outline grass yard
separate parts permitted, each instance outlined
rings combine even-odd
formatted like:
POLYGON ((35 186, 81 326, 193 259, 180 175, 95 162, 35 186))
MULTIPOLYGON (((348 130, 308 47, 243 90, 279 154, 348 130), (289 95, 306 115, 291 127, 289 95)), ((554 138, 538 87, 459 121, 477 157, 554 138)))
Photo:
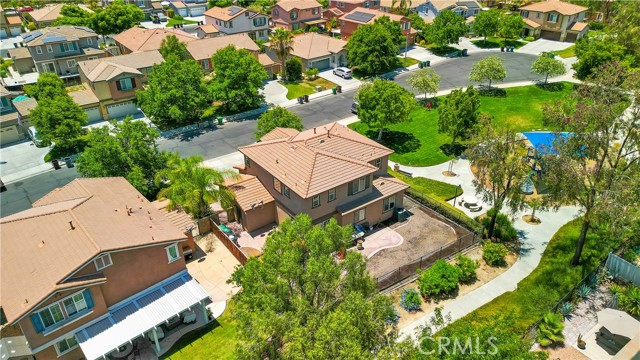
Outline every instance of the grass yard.
POLYGON ((408 56, 405 60, 404 56, 400 57, 399 58, 399 66, 402 67, 408 67, 419 63, 419 61, 413 58, 409 57, 408 56))
MULTIPOLYGON (((421 177, 415 177, 411 178, 389 169, 388 172, 393 176, 403 181, 409 185, 414 189, 426 195, 443 203, 453 198, 456 193, 456 187, 457 186, 435 180, 421 177)), ((458 189, 458 196, 462 195, 463 191, 458 189)))
POLYGON ((575 45, 573 45, 563 50, 553 51, 552 53, 559 56, 563 58, 568 58, 576 56, 575 53, 575 45))
POLYGON ((527 43, 522 41, 510 39, 506 40, 505 44, 505 39, 501 38, 493 37, 487 37, 487 40, 481 39, 483 40, 473 40, 472 43, 478 47, 483 49, 492 48, 499 48, 505 46, 512 46, 516 48, 516 49, 522 47, 527 43))
POLYGON ((179 20, 171 18, 170 18, 167 23, 165 27, 172 27, 177 24, 182 24, 186 25, 191 24, 196 24, 197 22, 198 21, 186 20, 187 19, 179 20))
MULTIPOLYGON (((414 109, 408 122, 391 125, 385 129, 381 143, 396 152, 390 156, 391 160, 407 166, 432 166, 448 161, 457 155, 447 150, 445 145, 450 144, 451 138, 447 135, 438 133, 438 111, 436 106, 438 98, 431 100, 435 107, 430 111, 421 106, 414 109)), ((494 123, 500 126, 510 125, 518 132, 545 129, 542 123, 542 105, 556 99, 569 96, 572 90, 571 84, 563 82, 563 88, 556 92, 545 90, 535 85, 505 89, 507 97, 495 97, 481 96, 480 111, 487 113, 494 117, 494 123)), ((357 122, 348 126, 353 129, 373 139, 377 139, 377 129, 372 129, 362 122, 357 122)))
POLYGON ((294 99, 304 95, 308 95, 316 93, 315 86, 322 86, 324 90, 331 89, 337 85, 332 82, 321 77, 317 77, 314 81, 305 80, 297 82, 284 82, 281 84, 288 89, 287 96, 288 99, 294 99))

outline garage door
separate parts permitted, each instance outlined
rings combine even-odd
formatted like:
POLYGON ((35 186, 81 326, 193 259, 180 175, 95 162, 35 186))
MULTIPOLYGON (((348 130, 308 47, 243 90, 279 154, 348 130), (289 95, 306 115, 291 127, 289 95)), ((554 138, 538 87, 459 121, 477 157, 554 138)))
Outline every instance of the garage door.
POLYGON ((190 16, 192 17, 199 16, 203 15, 206 10, 206 7, 200 7, 196 8, 191 8, 190 10, 191 14, 190 16))
POLYGON ((136 104, 132 101, 128 101, 122 103, 110 105, 106 106, 109 118, 111 119, 125 117, 129 115, 132 115, 138 112, 136 104))
POLYGON ((102 117, 100 112, 99 107, 91 107, 93 108, 88 108, 84 109, 85 113, 86 113, 88 118, 88 122, 94 122, 102 120, 102 117))
POLYGON ((7 37, 7 33, 5 29, 0 29, 0 38, 5 38, 7 37))
POLYGON ((17 126, 8 126, 10 127, 0 128, 0 144, 3 145, 9 144, 23 139, 23 135, 19 133, 16 127, 17 126))
POLYGON ((10 29, 10 32, 12 36, 19 36, 21 33, 21 28, 19 27, 14 27, 10 29))
POLYGON ((575 42, 577 40, 578 34, 579 33, 567 33, 566 37, 565 38, 565 42, 575 42))
POLYGON ((559 41, 560 39, 561 34, 560 32, 548 31, 543 30, 542 32, 541 30, 541 38, 551 40, 559 41))
POLYGON ((311 67, 316 68, 321 71, 329 68, 330 66, 330 58, 327 58, 325 59, 312 62, 311 63, 311 67))

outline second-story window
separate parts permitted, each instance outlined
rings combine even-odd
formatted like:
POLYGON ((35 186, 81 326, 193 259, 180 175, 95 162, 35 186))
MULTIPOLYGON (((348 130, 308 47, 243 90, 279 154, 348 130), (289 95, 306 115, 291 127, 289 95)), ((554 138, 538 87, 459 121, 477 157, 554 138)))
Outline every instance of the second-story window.
POLYGON ((335 188, 333 189, 328 190, 328 202, 330 202, 336 200, 336 190, 335 188))
POLYGON ((313 15, 317 15, 319 13, 319 9, 317 8, 313 8, 312 13, 313 15))
POLYGON ((42 54, 42 48, 40 46, 36 46, 36 53, 38 54, 42 54))
POLYGON ((312 208, 315 208, 320 206, 320 195, 316 195, 312 197, 312 208))
POLYGON ((180 257, 179 251, 176 243, 171 245, 165 248, 167 255, 169 264, 179 259, 180 257))
POLYGON ((74 68, 78 65, 77 64, 75 59, 69 59, 71 60, 67 60, 67 67, 70 68, 74 68))
POLYGON ((250 158, 245 155, 244 158, 245 167, 250 168, 251 166, 251 162, 250 158))
POLYGON ((60 51, 62 52, 66 52, 78 50, 78 45, 74 42, 70 43, 64 43, 60 44, 60 51))
POLYGON ((337 5, 338 8, 344 8, 345 5, 344 2, 338 2, 337 5))
POLYGON ((296 20, 298 18, 298 14, 296 10, 292 10, 294 11, 291 11, 290 16, 291 20, 296 20))
POLYGON ((360 178, 349 183, 349 194, 352 195, 356 194, 365 190, 370 186, 370 178, 369 176, 365 176, 360 178))
POLYGON ((275 190, 279 193, 282 193, 282 183, 278 179, 274 177, 273 180, 273 186, 275 190))
POLYGON ((57 302, 38 312, 37 315, 40 317, 42 324, 46 328, 64 320, 65 318, 59 303, 57 302))
POLYGON ((266 18, 264 17, 258 17, 260 18, 253 19, 253 25, 257 27, 266 25, 266 18))
POLYGON ((374 163, 376 167, 380 168, 381 166, 381 159, 379 158, 380 159, 376 159, 374 163))
POLYGON ((117 81, 116 83, 117 89, 123 91, 130 90, 134 88, 135 88, 135 83, 134 79, 130 78, 125 78, 127 79, 122 79, 117 81))
POLYGON ((370 3, 367 1, 365 2, 364 3, 364 8, 369 8, 370 7, 370 3))
POLYGON ((548 21, 551 22, 557 22, 558 18, 558 14, 556 13, 550 13, 548 16, 548 21))
POLYGON ((112 265, 112 260, 109 253, 102 255, 96 259, 94 261, 95 266, 97 271, 99 271, 111 265, 112 265))
POLYGON ((93 42, 92 38, 88 37, 90 38, 87 38, 87 43, 88 45, 92 45, 93 43, 93 42))
POLYGON ((526 18, 528 18, 529 12, 530 11, 525 10, 521 10, 521 17, 526 18))
POLYGON ((52 53, 53 51, 53 49, 51 45, 46 45, 46 48, 48 53, 52 53))
POLYGON ((290 198, 290 190, 287 186, 283 184, 282 187, 283 185, 283 194, 288 198, 290 198))
POLYGON ((278 9, 273 9, 273 15, 274 17, 278 17, 279 16, 279 12, 278 9))
POLYGON ((87 304, 84 298, 83 293, 78 293, 64 300, 63 303, 66 312, 69 317, 87 308, 87 304))

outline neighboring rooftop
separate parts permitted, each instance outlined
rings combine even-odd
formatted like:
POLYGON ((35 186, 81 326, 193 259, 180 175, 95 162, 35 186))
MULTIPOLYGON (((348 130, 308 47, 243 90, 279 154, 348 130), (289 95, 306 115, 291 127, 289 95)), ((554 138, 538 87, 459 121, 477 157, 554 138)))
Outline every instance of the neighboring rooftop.
POLYGON ((574 22, 568 26, 568 30, 575 31, 582 31, 588 27, 589 25, 588 23, 582 22, 574 22))
MULTIPOLYGON (((61 13, 62 7, 68 4, 61 3, 53 4, 47 5, 39 9, 36 9, 28 13, 36 22, 49 21, 53 21, 62 16, 61 13)), ((83 4, 71 4, 76 5, 82 9, 90 13, 94 12, 87 6, 83 4)))
POLYGON ((349 21, 361 24, 370 24, 374 22, 378 18, 385 16, 389 17, 393 21, 397 21, 401 22, 409 20, 407 18, 401 15, 390 13, 385 12, 378 10, 359 7, 349 12, 346 13, 339 19, 344 20, 349 20, 349 21))
POLYGON ((208 16, 224 21, 228 21, 248 11, 248 9, 233 5, 224 8, 220 7, 213 7, 205 12, 203 15, 208 16))
POLYGON ((519 8, 522 10, 541 12, 545 13, 554 11, 559 13, 563 15, 572 15, 589 10, 587 9, 589 8, 581 6, 568 3, 558 0, 548 0, 544 1, 535 3, 533 3, 519 8))
POLYGON ((74 102, 80 106, 92 105, 99 103, 99 100, 95 94, 91 89, 86 88, 82 90, 69 92, 69 96, 73 99, 74 102))
POLYGON ((310 9, 320 7, 321 9, 322 5, 314 0, 279 0, 276 4, 286 11, 288 12, 295 9, 301 10, 306 9, 310 9))
POLYGON ((33 46, 57 43, 63 42, 76 41, 82 38, 98 36, 91 28, 79 26, 57 26, 55 27, 49 27, 23 34, 23 39, 27 46, 33 46))
POLYGON ((475 1, 471 0, 430 0, 430 2, 435 9, 439 12, 445 9, 459 8, 468 9, 480 9, 481 7, 479 3, 475 1))
POLYGON ((347 41, 311 32, 295 36, 293 39, 292 49, 291 54, 304 59, 312 59, 323 56, 326 56, 340 52, 346 47, 347 41))
POLYGON ((113 37, 115 41, 116 41, 124 46, 132 52, 143 51, 158 50, 160 47, 163 40, 170 35, 174 35, 182 42, 189 42, 197 40, 197 38, 181 30, 169 28, 155 29, 144 29, 136 27, 133 27, 113 37))
POLYGON ((208 24, 204 25, 201 25, 196 27, 196 30, 199 30, 198 29, 202 31, 206 34, 211 34, 218 33, 219 31, 215 26, 208 24))
POLYGON ((274 201, 274 199, 269 192, 257 178, 257 177, 249 175, 243 175, 243 179, 229 186, 229 189, 234 192, 236 202, 243 211, 247 212, 255 208, 274 201))
POLYGON ((8 50, 9 56, 12 58, 18 59, 22 59, 31 58, 32 57, 27 47, 20 47, 19 48, 15 48, 8 50))
POLYGON ((139 69, 148 68, 163 62, 163 58, 157 49, 151 51, 139 52, 113 57, 108 57, 79 62, 78 65, 83 74, 92 82, 101 81, 108 81, 124 73, 128 73, 143 76, 139 69))
POLYGON ((227 46, 232 45, 239 49, 245 49, 250 51, 259 52, 259 46, 249 37, 247 33, 239 33, 230 35, 208 38, 200 39, 187 43, 186 46, 188 51, 195 60, 200 60, 209 59, 219 50, 227 46))

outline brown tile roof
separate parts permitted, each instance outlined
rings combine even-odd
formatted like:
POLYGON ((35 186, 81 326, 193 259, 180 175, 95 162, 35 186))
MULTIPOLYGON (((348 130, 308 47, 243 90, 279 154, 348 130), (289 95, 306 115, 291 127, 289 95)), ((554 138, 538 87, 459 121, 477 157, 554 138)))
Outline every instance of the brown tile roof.
POLYGON ((197 26, 196 29, 199 29, 203 31, 204 33, 209 34, 217 33, 220 31, 212 25, 199 25, 201 26, 197 26))
POLYGON ((79 106, 96 105, 99 103, 99 99, 97 97, 94 93, 92 89, 86 88, 78 91, 69 92, 70 97, 72 98, 74 102, 78 104, 79 106))
POLYGON ((524 18, 525 25, 535 29, 541 27, 541 25, 530 19, 526 18, 525 20, 524 18))
POLYGON ((114 178, 81 178, 53 191, 34 203, 33 208, 0 219, 0 236, 3 240, 0 244, 0 258, 2 269, 0 276, 0 291, 3 309, 9 323, 16 321, 58 288, 65 279, 101 252, 185 240, 185 235, 179 230, 122 177, 114 178), (73 230, 68 222, 73 221, 73 230))
POLYGON ((179 1, 172 1, 171 3, 174 7, 179 8, 186 8, 187 6, 184 2, 177 0, 179 1))
POLYGON ((228 187, 235 194, 235 200, 241 209, 246 212, 254 209, 254 208, 274 201, 274 199, 260 181, 254 176, 250 176, 228 187))
POLYGON ((207 16, 224 21, 228 21, 249 10, 239 6, 229 6, 224 8, 220 7, 213 7, 205 12, 204 15, 207 16))
POLYGON ((14 111, 13 112, 7 113, 0 113, 0 124, 6 124, 11 125, 17 123, 18 117, 18 112, 14 111))
POLYGON ((271 66, 275 64, 279 64, 279 60, 272 56, 272 55, 265 53, 259 53, 258 55, 258 59, 261 65, 266 66, 271 66))
POLYGON ((25 59, 30 58, 32 57, 27 47, 21 47, 19 48, 9 49, 8 52, 9 52, 9 56, 16 59, 25 59))
POLYGON ((289 138, 299 133, 298 130, 293 129, 289 128, 284 128, 278 127, 263 136, 260 140, 261 141, 265 141, 279 139, 289 138))
POLYGON ((239 151, 277 178, 289 188, 304 198, 308 198, 319 193, 376 171, 376 167, 367 162, 391 154, 393 151, 377 143, 338 123, 332 123, 324 126, 307 130, 286 138, 278 138, 241 147, 239 151))
POLYGON ((309 9, 319 7, 321 8, 323 6, 315 0, 281 0, 276 3, 275 7, 278 6, 288 12, 294 9, 309 9))
POLYGON ((0 96, 7 96, 11 94, 4 86, 0 84, 0 96))
POLYGON ((25 41, 28 47, 62 42, 75 41, 79 40, 80 38, 93 37, 98 35, 91 29, 87 27, 77 26, 57 26, 55 27, 48 27, 37 31, 41 34, 39 35, 35 32, 33 32, 37 35, 25 41))
POLYGON ((133 27, 113 37, 115 41, 121 44, 132 52, 143 51, 157 50, 160 48, 162 40, 170 35, 174 35, 182 42, 189 42, 197 40, 197 38, 181 30, 169 28, 155 29, 144 29, 136 27, 133 27))
POLYGON ((430 2, 435 9, 439 12, 443 10, 448 8, 455 7, 459 0, 430 0, 430 2))
POLYGON ((292 47, 292 55, 305 59, 312 59, 337 53, 345 49, 347 41, 342 40, 312 32, 299 35, 294 37, 292 47))
POLYGON ((569 26, 569 27, 567 30, 580 32, 587 28, 589 25, 588 23, 582 22, 576 22, 569 26))
POLYGON ((169 211, 168 212, 167 207, 169 200, 167 199, 153 201, 151 204, 157 209, 175 226, 180 230, 185 231, 189 228, 193 227, 194 221, 191 216, 186 213, 180 209, 169 211))
POLYGON ((20 17, 18 16, 7 16, 6 19, 8 24, 11 25, 17 25, 22 23, 22 21, 20 17))
POLYGON ((20 101, 13 102, 13 104, 16 109, 21 116, 21 117, 25 117, 29 116, 31 111, 37 106, 37 102, 36 99, 32 98, 28 98, 20 101))
MULTIPOLYGON (((53 21, 60 17, 62 8, 65 4, 60 3, 58 4, 48 5, 42 8, 29 12, 29 14, 36 22, 45 21, 53 21)), ((83 4, 77 4, 80 8, 90 13, 94 13, 90 8, 83 4)))
MULTIPOLYGON (((427 2, 427 0, 411 0, 408 4, 409 8, 414 9, 427 2)), ((398 0, 381 0, 380 2, 380 6, 383 7, 392 7, 392 5, 398 4, 398 0)))
POLYGON ((139 52, 113 57, 107 57, 86 61, 82 61, 78 63, 80 70, 87 78, 90 82, 104 81, 108 81, 124 73, 134 74, 140 76, 144 75, 138 70, 151 67, 164 61, 158 50, 151 50, 153 51, 139 52))
POLYGON ((342 205, 335 209, 343 215, 351 213, 383 198, 385 198, 404 190, 408 188, 409 186, 403 182, 391 176, 382 176, 373 180, 373 190, 371 194, 342 205))
POLYGON ((247 33, 240 33, 237 34, 201 39, 187 43, 187 50, 195 60, 201 60, 208 59, 219 50, 229 45, 233 45, 239 49, 245 49, 251 51, 258 52, 260 47, 249 37, 247 33))
POLYGON ((325 11, 328 11, 339 17, 340 16, 341 16, 345 13, 339 9, 335 8, 330 8, 325 11))
POLYGON ((401 15, 390 13, 384 12, 379 10, 363 8, 362 7, 358 7, 347 13, 340 18, 340 20, 354 23, 359 24, 371 24, 377 19, 381 17, 385 16, 389 17, 392 21, 405 22, 409 21, 408 18, 401 15), (369 21, 365 22, 352 19, 348 19, 349 15, 356 13, 356 12, 365 13, 374 15, 369 21))
POLYGON ((572 15, 589 10, 587 9, 589 8, 581 6, 568 3, 558 0, 548 0, 545 1, 534 3, 521 7, 520 6, 520 10, 524 10, 541 12, 545 13, 553 11, 557 12, 563 15, 572 15))

